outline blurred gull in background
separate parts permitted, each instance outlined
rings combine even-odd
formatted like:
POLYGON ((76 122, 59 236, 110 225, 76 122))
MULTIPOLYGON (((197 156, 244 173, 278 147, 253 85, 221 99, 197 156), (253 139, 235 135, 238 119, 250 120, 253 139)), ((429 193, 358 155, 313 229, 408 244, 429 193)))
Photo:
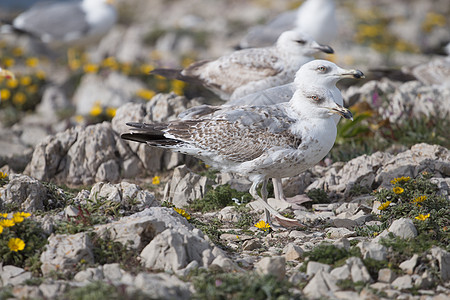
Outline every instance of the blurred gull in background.
POLYGON ((334 0, 307 0, 296 10, 288 11, 281 14, 267 24, 256 26, 250 29, 248 33, 240 42, 239 47, 244 48, 262 47, 270 45, 274 43, 282 32, 289 30, 294 30, 308 34, 316 41, 323 44, 330 44, 336 38, 338 27, 335 12, 336 8, 334 0))

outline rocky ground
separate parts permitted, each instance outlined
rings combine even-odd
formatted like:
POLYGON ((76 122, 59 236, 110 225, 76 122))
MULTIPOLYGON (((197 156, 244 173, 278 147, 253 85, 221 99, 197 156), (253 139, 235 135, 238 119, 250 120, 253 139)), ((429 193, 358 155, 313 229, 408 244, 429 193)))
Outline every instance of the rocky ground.
POLYGON ((52 60, 35 52, 30 40, 24 37, 5 37, 0 44, 0 63, 17 73, 17 81, 0 81, 1 102, 0 149, 0 298, 67 299, 119 298, 168 299, 448 299, 450 295, 450 138, 449 133, 450 90, 447 86, 428 85, 406 76, 393 76, 394 71, 438 57, 443 45, 450 40, 449 20, 450 12, 447 1, 376 1, 338 1, 339 39, 333 45, 337 54, 327 57, 342 66, 361 68, 368 77, 366 81, 341 83, 346 104, 355 114, 354 122, 340 122, 335 147, 323 162, 303 174, 283 181, 290 205, 269 198, 270 203, 287 216, 298 219, 304 227, 274 230, 261 223, 262 211, 247 192, 249 181, 236 175, 219 173, 193 158, 120 140, 128 121, 158 122, 173 119, 187 108, 204 103, 218 103, 218 99, 197 87, 146 75, 155 66, 179 66, 198 59, 215 57, 230 52, 249 27, 297 5, 300 1, 192 1, 134 1, 119 1, 120 21, 98 46, 70 61, 61 54, 52 60))

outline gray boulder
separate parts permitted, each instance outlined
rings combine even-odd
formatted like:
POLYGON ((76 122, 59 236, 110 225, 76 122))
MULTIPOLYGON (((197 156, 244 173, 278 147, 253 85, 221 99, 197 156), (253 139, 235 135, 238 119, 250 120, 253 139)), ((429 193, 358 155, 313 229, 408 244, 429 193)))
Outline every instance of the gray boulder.
POLYGON ((9 183, 2 187, 0 187, 0 207, 6 204, 10 204, 19 205, 23 211, 31 211, 44 210, 44 203, 47 199, 47 188, 41 183, 37 180, 28 176, 19 174, 14 174, 9 176, 9 183))

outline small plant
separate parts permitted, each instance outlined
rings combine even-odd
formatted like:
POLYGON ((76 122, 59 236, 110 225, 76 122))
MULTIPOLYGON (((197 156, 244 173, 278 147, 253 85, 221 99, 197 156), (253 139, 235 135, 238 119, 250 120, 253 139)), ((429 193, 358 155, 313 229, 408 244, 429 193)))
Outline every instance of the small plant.
POLYGON ((102 299, 129 299, 140 300, 149 299, 149 296, 144 294, 139 291, 127 292, 129 291, 120 286, 114 286, 114 285, 99 281, 93 282, 81 287, 75 288, 70 288, 64 295, 63 299, 83 299, 87 300, 102 299))
POLYGON ((222 225, 222 222, 216 218, 210 220, 206 223, 199 221, 201 220, 195 219, 191 219, 190 221, 194 226, 198 228, 209 237, 211 241, 215 244, 220 246, 225 247, 222 243, 220 239, 221 231, 220 233, 219 229, 222 225))
POLYGON ((10 264, 18 267, 27 268, 34 272, 38 272, 40 262, 36 262, 35 258, 40 255, 47 241, 46 237, 39 223, 29 218, 31 214, 23 212, 15 212, 17 213, 5 214, 7 213, 0 214, 0 258, 4 265, 10 264))
POLYGON ((246 192, 239 192, 233 189, 227 184, 225 185, 220 185, 213 189, 208 191, 203 199, 197 199, 188 207, 195 211, 207 212, 212 211, 218 210, 230 205, 234 205, 235 203, 233 200, 233 198, 241 200, 241 204, 250 202, 252 198, 250 194, 246 192))
POLYGON ((323 243, 313 249, 309 252, 304 252, 304 256, 309 258, 310 261, 314 261, 327 264, 333 265, 346 259, 353 256, 360 257, 361 255, 359 248, 353 247, 348 251, 344 249, 329 244, 323 243))
POLYGON ((311 199, 313 204, 326 203, 330 203, 330 200, 327 193, 322 189, 317 189, 315 188, 310 190, 306 193, 309 198, 311 199))

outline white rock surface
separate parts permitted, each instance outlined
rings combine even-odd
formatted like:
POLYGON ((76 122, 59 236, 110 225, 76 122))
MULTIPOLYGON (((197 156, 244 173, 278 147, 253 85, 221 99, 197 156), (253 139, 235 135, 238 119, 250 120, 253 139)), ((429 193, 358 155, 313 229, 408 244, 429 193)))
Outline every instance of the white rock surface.
POLYGON ((262 258, 258 263, 255 264, 256 273, 257 272, 264 275, 272 275, 281 280, 285 278, 286 270, 286 261, 284 257, 280 256, 275 256, 273 257, 266 257, 262 258))
POLYGON ((413 238, 417 236, 417 230, 414 225, 412 220, 408 218, 399 218, 401 219, 394 220, 391 225, 388 229, 388 231, 394 234, 394 235, 404 239, 413 238))

